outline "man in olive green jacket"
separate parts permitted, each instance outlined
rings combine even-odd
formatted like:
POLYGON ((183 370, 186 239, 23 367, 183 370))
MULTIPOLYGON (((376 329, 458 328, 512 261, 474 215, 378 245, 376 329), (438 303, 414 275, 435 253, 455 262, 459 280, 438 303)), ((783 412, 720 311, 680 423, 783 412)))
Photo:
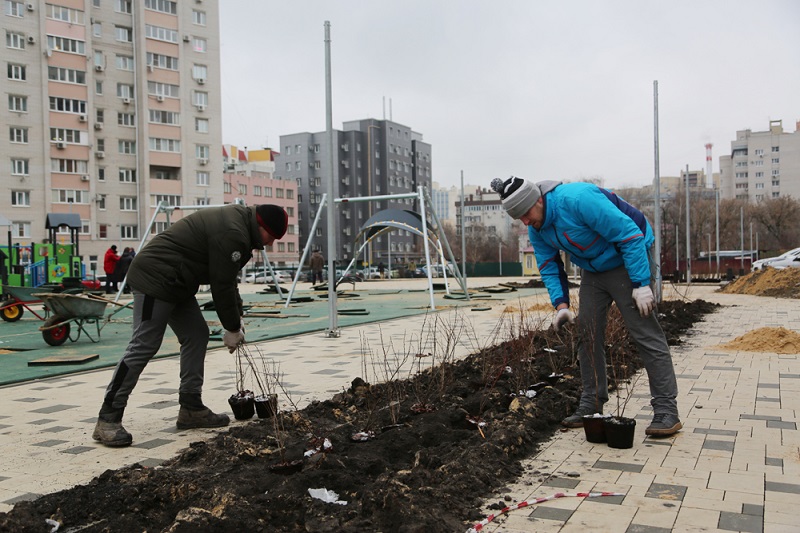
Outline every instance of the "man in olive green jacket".
POLYGON ((180 373, 178 429, 224 427, 230 422, 227 415, 214 413, 204 405, 201 398, 209 330, 195 296, 201 285, 210 285, 216 312, 225 330, 222 341, 231 353, 245 340, 241 322, 242 303, 237 286, 238 274, 251 258, 253 250, 259 250, 284 236, 288 225, 288 215, 282 207, 265 204, 251 207, 235 205, 202 209, 180 220, 151 240, 135 257, 129 269, 127 279, 134 295, 133 314, 133 334, 125 353, 119 362, 105 394, 93 435, 94 439, 108 446, 126 446, 132 444, 132 435, 122 427, 122 418, 128 399, 144 368, 160 348, 167 325, 173 330, 180 344, 180 373))

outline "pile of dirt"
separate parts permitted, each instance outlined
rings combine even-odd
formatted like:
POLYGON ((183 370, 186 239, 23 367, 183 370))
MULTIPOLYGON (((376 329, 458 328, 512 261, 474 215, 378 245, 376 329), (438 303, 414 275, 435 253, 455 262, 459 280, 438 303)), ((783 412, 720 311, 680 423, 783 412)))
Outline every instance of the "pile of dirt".
MULTIPOLYGON (((347 533, 381 532, 462 531, 484 518, 478 510, 491 492, 512 482, 522 474, 521 461, 531 455, 560 428, 559 421, 576 408, 581 388, 572 328, 559 335, 551 329, 526 332, 508 341, 457 361, 451 360, 414 374, 411 379, 375 385, 355 377, 349 390, 300 410, 281 412, 279 416, 234 426, 206 441, 193 443, 176 457, 156 469, 137 465, 105 472, 87 484, 17 504, 9 513, 0 513, 0 531, 44 532, 52 529, 44 520, 56 521, 66 531, 122 533, 220 531, 347 533), (309 489, 324 489, 337 493, 333 504, 311 496, 309 489), (281 472, 275 468, 288 463, 298 465, 299 471, 281 472)), ((607 337, 611 376, 623 379, 642 366, 617 313, 610 316, 607 337)), ((700 302, 665 302, 659 308, 662 325, 673 343, 715 306, 700 302)))
POLYGON ((764 327, 749 332, 741 336, 726 344, 720 345, 721 349, 731 351, 768 352, 780 354, 796 354, 800 353, 800 334, 782 327, 775 328, 771 327, 764 327))
POLYGON ((800 298, 800 268, 794 268, 776 269, 768 267, 764 269, 755 271, 740 277, 720 289, 718 292, 787 298, 800 298))

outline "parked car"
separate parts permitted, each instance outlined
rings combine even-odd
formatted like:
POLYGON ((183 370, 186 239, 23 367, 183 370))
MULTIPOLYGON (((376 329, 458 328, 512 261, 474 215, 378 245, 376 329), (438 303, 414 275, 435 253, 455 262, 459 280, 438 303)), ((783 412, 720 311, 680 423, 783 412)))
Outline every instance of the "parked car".
MULTIPOLYGON (((246 275, 244 281, 245 283, 274 284, 273 278, 268 271, 259 270, 258 272, 251 273, 246 275)), ((280 283, 290 283, 294 280, 288 272, 275 270, 275 276, 279 284, 280 283)))
MULTIPOLYGON (((430 274, 432 278, 440 277, 444 277, 444 266, 440 264, 434 264, 430 274)), ((422 265, 421 267, 417 268, 415 272, 414 277, 428 277, 428 265, 422 265)), ((449 263, 447 266, 447 276, 454 276, 454 270, 449 263)))
POLYGON ((800 248, 796 248, 779 256, 770 258, 763 259, 753 262, 752 267, 752 271, 761 270, 768 266, 773 268, 780 269, 791 267, 800 268, 800 248))

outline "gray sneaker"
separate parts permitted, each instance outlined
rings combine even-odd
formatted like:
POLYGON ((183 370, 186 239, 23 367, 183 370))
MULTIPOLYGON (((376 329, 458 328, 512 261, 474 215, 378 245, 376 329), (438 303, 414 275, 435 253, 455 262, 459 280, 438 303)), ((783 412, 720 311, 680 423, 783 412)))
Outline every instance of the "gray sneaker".
POLYGON ((108 422, 98 418, 92 437, 95 440, 107 446, 114 447, 122 447, 131 445, 132 441, 132 435, 126 431, 120 422, 108 422))
POLYGON ((178 429, 209 428, 214 428, 227 426, 230 420, 227 414, 216 414, 206 407, 201 410, 191 410, 181 405, 176 425, 178 429))
POLYGON ((593 408, 579 407, 574 413, 561 421, 562 426, 569 428, 583 428, 583 416, 592 415, 596 413, 602 414, 602 408, 598 410, 593 408))
POLYGON ((646 435, 650 436, 665 437, 673 435, 683 427, 677 415, 658 413, 654 415, 652 423, 645 430, 646 435))

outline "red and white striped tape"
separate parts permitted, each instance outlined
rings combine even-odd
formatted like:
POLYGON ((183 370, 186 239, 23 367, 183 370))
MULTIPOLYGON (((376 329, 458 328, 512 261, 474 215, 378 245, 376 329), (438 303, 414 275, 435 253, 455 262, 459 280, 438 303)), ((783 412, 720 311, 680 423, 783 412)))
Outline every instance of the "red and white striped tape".
POLYGON ((625 493, 609 492, 580 492, 575 494, 563 493, 556 493, 550 496, 542 497, 536 499, 532 501, 524 501, 501 509, 498 513, 489 515, 483 520, 467 530, 467 533, 476 533, 482 531, 484 527, 496 518, 511 511, 517 510, 528 506, 566 497, 573 497, 590 498, 608 496, 625 496, 625 493))

